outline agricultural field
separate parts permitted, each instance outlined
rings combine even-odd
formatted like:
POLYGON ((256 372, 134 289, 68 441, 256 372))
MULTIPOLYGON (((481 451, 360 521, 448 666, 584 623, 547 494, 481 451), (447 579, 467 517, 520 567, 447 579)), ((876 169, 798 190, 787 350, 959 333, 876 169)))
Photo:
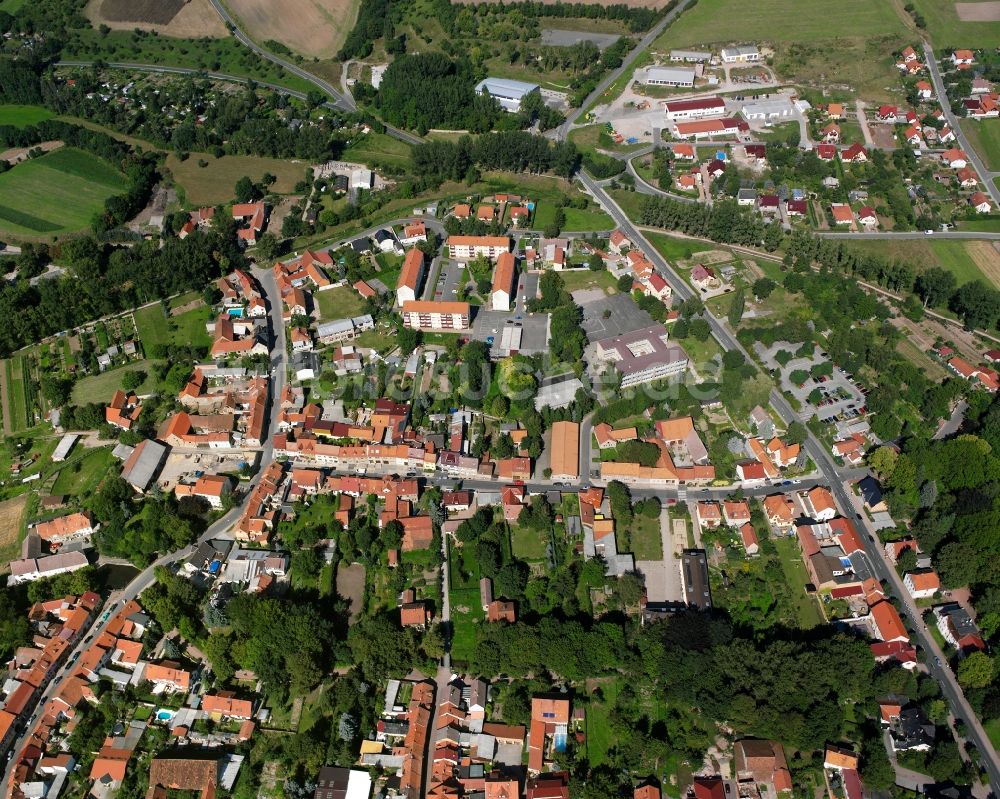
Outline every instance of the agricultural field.
POLYGON ((172 153, 166 158, 166 165, 183 191, 187 202, 194 205, 214 205, 232 202, 234 185, 244 175, 258 182, 266 172, 278 178, 269 191, 276 194, 290 194, 297 183, 304 179, 308 163, 252 156, 226 156, 218 158, 206 153, 193 153, 182 162, 172 153), (206 164, 203 168, 200 163, 206 164))
POLYGON ((313 298, 319 311, 321 319, 325 321, 340 319, 356 316, 362 313, 364 308, 364 301, 353 289, 347 286, 342 286, 336 288, 315 292, 313 298))
POLYGON ((166 36, 199 38, 204 36, 211 37, 227 37, 227 31, 222 19, 208 0, 90 0, 84 10, 85 16, 96 26, 103 24, 115 30, 132 30, 137 29, 153 31, 166 36))
POLYGON ((95 213, 101 210, 105 201, 125 188, 125 178, 108 163, 75 148, 63 148, 19 164, 0 176, 0 233, 33 237, 45 237, 58 233, 81 230, 88 227, 95 213))
POLYGON ((72 398, 73 403, 78 405, 88 403, 108 403, 115 391, 121 388, 122 379, 127 372, 140 371, 146 373, 146 378, 136 391, 140 395, 149 394, 155 387, 155 380, 152 375, 153 360, 142 360, 118 369, 110 369, 102 373, 88 376, 76 381, 73 387, 72 398))
POLYGON ((350 162, 373 163, 379 163, 406 169, 410 165, 411 151, 410 145, 381 133, 370 132, 359 136, 341 153, 341 160, 350 162))
POLYGON ((837 25, 831 25, 828 5, 819 0, 803 0, 797 3, 790 0, 763 0, 752 5, 752 10, 736 0, 700 0, 697 5, 683 13, 654 43, 654 49, 663 50, 675 47, 748 41, 806 43, 853 37, 873 37, 885 34, 905 34, 905 26, 890 3, 868 3, 864 0, 848 0, 837 8, 837 25))
POLYGON ((953 2, 949 0, 913 0, 917 12, 925 18, 927 25, 926 32, 932 36, 934 47, 967 47, 972 48, 995 47, 1000 38, 1000 18, 994 13, 991 19, 976 19, 976 10, 996 10, 996 2, 953 2))
POLYGON ((16 497, 0 502, 0 572, 6 572, 9 568, 8 564, 10 560, 18 557, 24 511, 29 495, 25 493, 16 497))
POLYGON ((990 170, 1000 170, 1000 118, 982 120, 966 119, 961 120, 961 127, 975 149, 983 159, 990 170))
POLYGON ((211 339, 207 332, 205 325, 209 321, 211 310, 207 305, 168 318, 160 304, 153 304, 139 309, 134 312, 140 340, 145 351, 150 354, 156 346, 183 345, 193 345, 207 349, 211 344, 211 339))
POLYGON ((41 411, 33 360, 29 354, 30 350, 12 356, 2 362, 3 378, 7 391, 7 405, 4 409, 4 430, 7 435, 29 429, 35 425, 41 411))
POLYGON ((8 105, 0 105, 0 125, 10 125, 20 128, 26 127, 54 117, 53 113, 43 107, 31 105, 8 105))
POLYGON ((1000 252, 992 241, 970 241, 910 239, 895 241, 850 242, 850 246, 871 253, 912 263, 917 270, 938 266, 954 273, 959 285, 974 280, 981 280, 1000 289, 1000 252))
POLYGON ((251 37, 260 42, 276 41, 305 56, 319 58, 333 58, 357 18, 358 0, 287 0, 281 3, 273 3, 266 0, 229 0, 228 7, 236 15, 251 37))

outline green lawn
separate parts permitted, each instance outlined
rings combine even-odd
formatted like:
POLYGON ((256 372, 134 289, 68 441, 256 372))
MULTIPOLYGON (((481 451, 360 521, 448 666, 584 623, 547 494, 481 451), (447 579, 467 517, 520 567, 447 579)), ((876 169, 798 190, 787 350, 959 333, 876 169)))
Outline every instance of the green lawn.
POLYGON ((982 120, 964 119, 960 123, 963 131, 969 139, 972 145, 984 160, 988 168, 992 170, 1000 170, 1000 117, 982 120))
POLYGON ((484 619, 479 588, 480 570, 471 547, 454 547, 449 545, 448 567, 449 571, 449 595, 453 635, 452 639, 451 654, 456 660, 467 661, 473 656, 476 640, 476 624, 484 619))
POLYGON ((1000 719, 989 719, 984 724, 984 728, 991 743, 995 749, 1000 748, 1000 719))
POLYGON ((751 13, 745 4, 734 0, 699 0, 698 4, 684 12, 653 44, 653 49, 661 51, 673 47, 718 43, 763 41, 803 43, 838 39, 842 37, 871 37, 884 34, 903 34, 906 30, 891 3, 872 3, 865 0, 849 0, 837 7, 836 24, 831 24, 829 5, 819 0, 760 0, 753 4, 751 13))
POLYGON ((0 125, 10 125, 21 128, 52 118, 54 114, 46 108, 32 105, 0 105, 0 125))
POLYGON ((663 257, 669 261, 687 260, 697 253, 712 250, 712 245, 702 242, 683 239, 668 235, 653 233, 645 233, 646 237, 659 253, 663 257))
POLYGON ((608 194, 622 210, 630 221, 638 224, 640 220, 642 206, 647 196, 634 191, 630 191, 623 189, 610 189, 608 194))
POLYGON ((352 287, 342 286, 336 288, 315 292, 313 298, 317 305, 322 319, 326 321, 357 316, 364 311, 364 301, 352 287))
POLYGON ((529 561, 535 561, 544 560, 547 555, 547 546, 549 542, 546 537, 541 535, 536 531, 515 524, 511 526, 511 543, 513 554, 518 558, 529 561))
POLYGON ((586 751, 588 762, 592 767, 603 763, 613 743, 613 737, 610 716, 616 702, 621 687, 618 680, 606 681, 601 680, 600 685, 603 696, 603 701, 593 701, 586 706, 586 751))
POLYGON ((809 629, 823 623, 823 617, 816 600, 805 592, 805 586, 808 582, 808 574, 802 559, 797 539, 793 537, 778 537, 774 542, 785 577, 797 607, 799 626, 805 629, 809 629))
POLYGON ((635 514, 629 530, 633 554, 636 560, 662 560, 663 556, 661 531, 660 526, 660 516, 648 517, 641 514, 635 514))
POLYGON ((594 150, 599 149, 611 152, 628 153, 648 146, 653 142, 641 140, 633 144, 616 144, 611 136, 601 124, 594 124, 572 130, 568 137, 581 150, 587 149, 594 150))
POLYGON ((596 206, 584 210, 569 208, 564 209, 565 220, 564 230, 577 232, 610 231, 616 226, 610 216, 605 213, 596 206))
POLYGON ((141 308, 134 313, 140 340, 148 355, 155 346, 184 345, 192 345, 208 349, 212 343, 205 326, 210 317, 211 309, 206 305, 176 316, 167 317, 159 303, 141 308))
POLYGON ((341 154, 341 160, 370 164, 377 163, 404 168, 410 166, 411 154, 411 146, 385 134, 372 132, 368 134, 358 136, 341 154))
POLYGON ((995 47, 1000 38, 1000 22, 960 21, 954 3, 940 0, 913 0, 916 9, 926 20, 926 32, 932 36, 935 47, 947 47, 951 48, 964 47, 974 48, 987 47, 995 47))
POLYGON ((595 272, 588 269, 584 270, 565 271, 560 273, 566 290, 571 292, 581 289, 602 289, 607 293, 613 289, 612 293, 617 293, 616 280, 611 273, 603 269, 595 272))
POLYGON ((52 494, 59 495, 81 496, 90 494, 115 461, 110 447, 101 447, 96 449, 82 450, 81 457, 76 457, 67 462, 59 471, 52 488, 52 494))
POLYGON ((101 373, 85 377, 75 383, 73 387, 72 397, 74 404, 97 403, 108 403, 115 391, 121 388, 122 379, 127 372, 136 371, 142 371, 146 373, 146 378, 142 385, 136 390, 138 394, 143 395, 152 392, 155 386, 155 381, 152 375, 152 367, 154 362, 150 360, 144 360, 101 373))
POLYGON ((703 342, 692 336, 682 339, 674 339, 686 352, 692 365, 698 370, 704 369, 709 362, 714 362, 717 356, 721 356, 722 351, 717 341, 712 336, 703 342))
POLYGON ((182 162, 175 154, 171 153, 166 157, 165 166, 172 173, 188 204, 197 206, 222 204, 232 201, 234 184, 244 175, 257 182, 268 172, 277 179, 268 191, 275 194, 292 194, 296 184, 305 178, 307 168, 305 164, 282 159, 255 156, 227 155, 219 158, 207 153, 192 153, 182 162))
POLYGON ((0 232, 15 235, 37 236, 84 229, 90 224, 95 213, 101 210, 106 199, 122 191, 126 186, 124 177, 108 163, 90 154, 74 148, 62 148, 19 164, 0 176, 0 232))

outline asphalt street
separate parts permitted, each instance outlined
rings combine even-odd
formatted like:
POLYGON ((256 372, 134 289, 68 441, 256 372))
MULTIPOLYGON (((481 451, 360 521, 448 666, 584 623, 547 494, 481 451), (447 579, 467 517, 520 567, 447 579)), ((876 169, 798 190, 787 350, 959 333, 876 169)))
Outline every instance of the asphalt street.
POLYGON ((960 121, 951 110, 945 86, 932 47, 926 41, 923 45, 924 54, 933 86, 948 124, 955 134, 958 143, 967 156, 970 162, 979 174, 987 192, 990 196, 995 206, 1000 206, 1000 189, 994 183, 992 177, 998 173, 991 172, 986 166, 976 150, 971 145, 961 127, 960 121))
POLYGON ((57 694, 63 683, 75 668, 77 660, 93 639, 102 633, 116 610, 137 597, 155 582, 155 569, 182 560, 191 554, 200 543, 211 539, 228 537, 227 532, 239 518, 243 511, 253 488, 257 485, 264 470, 273 458, 273 447, 270 434, 275 430, 280 407, 279 398, 285 383, 286 357, 284 324, 282 318, 282 304, 273 275, 269 269, 255 269, 254 274, 260 282, 262 290, 269 307, 269 319, 272 330, 271 364, 272 372, 270 377, 271 399, 267 441, 261 452, 260 468, 251 480, 239 503, 208 527, 195 543, 180 550, 162 555, 133 579, 124 589, 109 596, 111 602, 77 643, 60 668, 56 671, 45 690, 25 730, 10 747, 14 755, 6 765, 3 784, 6 790, 15 763, 48 700, 57 694))
MULTIPOLYGON (((878 540, 864 516, 854 522, 863 531, 862 539, 874 571, 880 580, 888 584, 908 616, 915 641, 922 649, 934 655, 934 660, 928 662, 928 670, 939 683, 955 717, 964 720, 968 738, 983 755, 982 762, 987 771, 993 792, 1000 796, 1000 760, 981 724, 966 700, 954 674, 916 612, 894 568, 886 561, 884 551, 876 544, 878 540)), ((693 291, 651 245, 601 187, 581 171, 577 177, 613 218, 631 241, 639 245, 657 269, 672 286, 682 300, 694 295, 693 291)), ((824 446, 810 433, 804 445, 805 451, 821 471, 824 484, 829 486, 842 510, 846 511, 855 507, 844 486, 846 476, 838 468, 824 446)), ((722 323, 706 310, 705 315, 714 335, 724 349, 741 351, 749 361, 750 355, 722 323)), ((771 404, 787 424, 797 419, 797 415, 783 395, 775 389, 771 394, 771 404)))

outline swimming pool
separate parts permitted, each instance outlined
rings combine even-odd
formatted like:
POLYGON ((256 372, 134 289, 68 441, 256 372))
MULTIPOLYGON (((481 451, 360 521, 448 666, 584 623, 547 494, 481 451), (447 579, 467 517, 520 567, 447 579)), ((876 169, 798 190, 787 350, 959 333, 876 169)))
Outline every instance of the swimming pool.
POLYGON ((239 307, 235 307, 227 309, 228 314, 233 317, 243 317, 243 308, 239 307))
POLYGON ((175 712, 171 710, 165 709, 159 709, 156 713, 156 719, 162 722, 166 722, 171 720, 175 714, 175 712))
POLYGON ((561 753, 566 751, 567 739, 567 732, 556 732, 553 736, 553 750, 561 753))

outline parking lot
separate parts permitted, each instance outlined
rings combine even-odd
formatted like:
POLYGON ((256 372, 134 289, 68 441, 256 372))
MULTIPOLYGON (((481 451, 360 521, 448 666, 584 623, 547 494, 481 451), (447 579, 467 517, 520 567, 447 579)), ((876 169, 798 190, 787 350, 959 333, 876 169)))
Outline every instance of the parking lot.
POLYGON ((811 357, 798 357, 791 360, 783 367, 774 359, 777 352, 783 350, 790 352, 797 350, 799 345, 780 341, 765 349, 757 344, 757 352, 768 369, 780 371, 782 390, 792 394, 801 405, 800 418, 805 421, 815 415, 821 422, 828 422, 840 417, 850 418, 859 414, 859 409, 865 406, 865 396, 843 370, 835 366, 831 375, 818 378, 808 378, 802 386, 792 385, 788 375, 797 370, 809 372, 812 367, 830 361, 818 348, 811 357), (815 404, 809 401, 809 394, 818 389, 823 398, 815 404))
POLYGON ((463 280, 466 273, 464 266, 454 261, 444 260, 441 264, 436 284, 433 291, 433 296, 428 298, 438 301, 456 301, 463 280))
MULTIPOLYGON (((472 327, 472 339, 487 342, 495 349, 500 345, 503 328, 510 325, 521 329, 521 342, 517 352, 527 355, 548 352, 549 315, 547 313, 523 314, 518 311, 492 311, 483 306, 476 315, 472 327)), ((503 357, 507 354, 498 351, 493 354, 503 357)))
POLYGON ((582 326, 590 343, 644 328, 654 324, 652 317, 638 307, 630 296, 622 294, 607 296, 602 292, 589 290, 573 291, 573 299, 582 308, 583 314, 582 326))

